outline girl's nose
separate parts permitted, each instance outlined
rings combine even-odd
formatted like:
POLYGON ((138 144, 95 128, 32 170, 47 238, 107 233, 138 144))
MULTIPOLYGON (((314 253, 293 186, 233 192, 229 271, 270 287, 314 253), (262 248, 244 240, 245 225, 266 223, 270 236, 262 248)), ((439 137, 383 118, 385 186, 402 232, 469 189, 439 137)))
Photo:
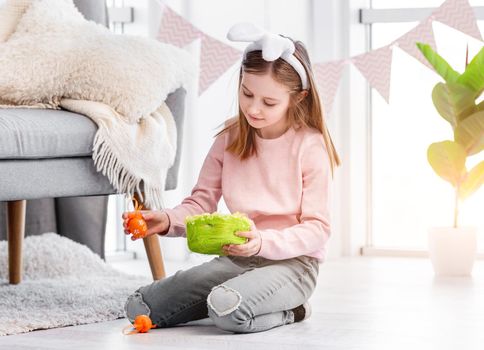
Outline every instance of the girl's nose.
POLYGON ((250 114, 255 116, 259 114, 260 113, 260 109, 256 103, 253 103, 248 107, 247 112, 250 114))

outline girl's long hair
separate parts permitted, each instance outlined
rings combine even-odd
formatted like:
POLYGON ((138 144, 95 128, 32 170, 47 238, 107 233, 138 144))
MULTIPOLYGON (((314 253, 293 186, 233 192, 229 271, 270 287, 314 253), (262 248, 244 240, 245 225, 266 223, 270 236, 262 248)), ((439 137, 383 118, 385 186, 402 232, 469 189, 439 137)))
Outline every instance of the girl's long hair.
MULTIPOLYGON (((340 165, 340 159, 337 153, 325 121, 319 95, 317 90, 312 71, 308 53, 303 43, 299 41, 295 41, 295 50, 294 54, 304 67, 306 71, 308 79, 308 95, 299 101, 302 90, 302 84, 299 76, 292 66, 280 58, 274 61, 270 62, 265 61, 260 50, 248 52, 242 63, 239 74, 239 90, 243 72, 262 75, 270 72, 274 79, 288 87, 290 92, 290 101, 288 109, 289 124, 293 127, 309 127, 317 130, 322 134, 330 162, 332 175, 336 166, 340 165)), ((232 131, 236 131, 236 135, 228 146, 227 150, 238 156, 243 160, 253 155, 257 155, 255 139, 255 128, 251 127, 239 106, 239 112, 238 117, 230 121, 216 136, 232 131)))

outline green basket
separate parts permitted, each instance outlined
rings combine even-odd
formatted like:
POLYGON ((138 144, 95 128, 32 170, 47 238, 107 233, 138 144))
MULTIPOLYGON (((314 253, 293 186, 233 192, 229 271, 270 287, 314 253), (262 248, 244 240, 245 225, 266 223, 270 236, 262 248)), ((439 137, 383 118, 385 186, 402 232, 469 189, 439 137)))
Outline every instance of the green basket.
POLYGON ((236 232, 243 231, 250 231, 251 227, 250 220, 244 215, 239 213, 227 214, 214 213, 212 214, 204 214, 186 217, 185 221, 186 227, 186 233, 188 246, 191 251, 204 254, 208 254, 225 255, 222 249, 223 245, 234 244, 242 244, 247 242, 247 238, 235 235, 236 232))

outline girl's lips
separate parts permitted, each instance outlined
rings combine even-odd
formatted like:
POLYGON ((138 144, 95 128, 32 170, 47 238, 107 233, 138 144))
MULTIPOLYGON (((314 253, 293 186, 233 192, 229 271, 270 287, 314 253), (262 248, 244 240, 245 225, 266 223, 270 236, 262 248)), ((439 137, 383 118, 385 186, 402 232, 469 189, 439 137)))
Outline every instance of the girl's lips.
POLYGON ((256 118, 250 115, 247 116, 252 120, 257 121, 263 120, 262 119, 264 118, 256 118))

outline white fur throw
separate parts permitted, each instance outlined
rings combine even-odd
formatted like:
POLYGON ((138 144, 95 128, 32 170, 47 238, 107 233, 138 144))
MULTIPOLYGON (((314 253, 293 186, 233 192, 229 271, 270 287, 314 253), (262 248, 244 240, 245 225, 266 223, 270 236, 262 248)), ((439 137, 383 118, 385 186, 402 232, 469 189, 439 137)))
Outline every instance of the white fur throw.
POLYGON ((193 61, 188 53, 171 45, 161 43, 153 39, 123 35, 115 35, 103 26, 84 19, 71 0, 42 0, 33 2, 21 19, 16 30, 5 43, 0 43, 0 95, 2 99, 13 104, 30 105, 40 103, 57 107, 61 98, 67 98, 96 101, 108 104, 129 121, 133 123, 158 109, 169 93, 188 82, 193 75, 193 61))
POLYGON ((176 47, 146 38, 112 34, 107 28, 90 21, 86 21, 71 0, 34 0, 21 19, 15 31, 6 42, 0 44, 0 104, 8 106, 27 106, 41 108, 63 108, 86 115, 94 120, 100 127, 95 140, 93 157, 99 171, 103 172, 118 191, 130 194, 143 182, 146 195, 145 204, 152 207, 162 207, 161 196, 167 171, 173 162, 176 150, 176 131, 172 115, 164 103, 167 95, 182 86, 187 86, 193 78, 196 66, 188 53, 176 47))

